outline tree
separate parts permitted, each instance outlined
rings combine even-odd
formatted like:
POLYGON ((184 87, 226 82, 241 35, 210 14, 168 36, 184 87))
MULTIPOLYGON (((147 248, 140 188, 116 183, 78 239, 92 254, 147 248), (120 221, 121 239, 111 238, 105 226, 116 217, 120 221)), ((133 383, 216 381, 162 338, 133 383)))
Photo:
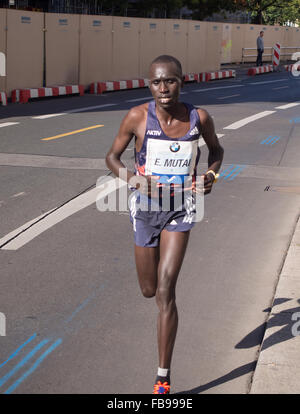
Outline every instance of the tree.
POLYGON ((233 0, 237 9, 250 11, 252 13, 253 23, 261 24, 268 23, 274 23, 276 19, 280 20, 281 25, 284 22, 285 16, 289 16, 291 20, 289 21, 296 21, 299 16, 299 8, 300 4, 299 0, 233 0))
POLYGON ((185 0, 163 0, 165 1, 157 0, 140 0, 133 3, 138 12, 138 15, 144 15, 144 17, 148 17, 150 14, 157 18, 168 18, 173 17, 173 14, 179 14, 179 10, 184 6, 185 0))
POLYGON ((285 1, 283 5, 272 6, 268 9, 264 15, 264 19, 266 23, 272 25, 276 23, 282 25, 288 22, 295 23, 300 22, 300 0, 293 0, 287 8, 285 1))
POLYGON ((225 10, 230 11, 234 11, 238 8, 234 1, 234 0, 184 0, 184 6, 193 11, 193 18, 195 19, 202 20, 207 17, 211 16, 214 12, 215 13, 221 12, 225 10))

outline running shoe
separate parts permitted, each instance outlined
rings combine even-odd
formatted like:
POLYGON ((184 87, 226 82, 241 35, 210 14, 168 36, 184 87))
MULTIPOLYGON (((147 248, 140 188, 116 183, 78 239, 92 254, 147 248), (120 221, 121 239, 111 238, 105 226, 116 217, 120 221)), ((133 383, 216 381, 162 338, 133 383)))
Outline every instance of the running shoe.
POLYGON ((153 395, 154 394, 169 394, 170 392, 170 385, 169 381, 165 380, 163 382, 159 380, 158 379, 154 385, 153 395))

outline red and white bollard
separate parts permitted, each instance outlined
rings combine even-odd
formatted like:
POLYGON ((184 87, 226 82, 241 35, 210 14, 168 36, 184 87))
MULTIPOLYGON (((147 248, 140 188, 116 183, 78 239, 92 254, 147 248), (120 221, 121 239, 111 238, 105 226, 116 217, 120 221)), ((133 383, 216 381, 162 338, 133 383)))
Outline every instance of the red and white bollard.
POLYGON ((273 48, 272 65, 273 63, 274 71, 278 70, 280 59, 280 53, 281 45, 278 43, 276 43, 273 48))

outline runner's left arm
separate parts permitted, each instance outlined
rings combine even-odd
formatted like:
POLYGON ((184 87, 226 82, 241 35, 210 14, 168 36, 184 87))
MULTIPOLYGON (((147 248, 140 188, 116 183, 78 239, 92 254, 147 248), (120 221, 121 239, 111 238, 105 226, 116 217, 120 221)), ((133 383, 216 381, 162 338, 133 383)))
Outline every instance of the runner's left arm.
MULTIPOLYGON (((206 110, 199 109, 198 111, 201 123, 202 129, 202 135, 205 142, 207 146, 209 151, 208 158, 208 166, 207 171, 213 170, 217 174, 222 164, 224 151, 222 147, 219 142, 218 138, 216 134, 213 120, 206 110)), ((206 194, 210 192, 215 178, 212 173, 205 173, 204 176, 204 193, 206 194)))

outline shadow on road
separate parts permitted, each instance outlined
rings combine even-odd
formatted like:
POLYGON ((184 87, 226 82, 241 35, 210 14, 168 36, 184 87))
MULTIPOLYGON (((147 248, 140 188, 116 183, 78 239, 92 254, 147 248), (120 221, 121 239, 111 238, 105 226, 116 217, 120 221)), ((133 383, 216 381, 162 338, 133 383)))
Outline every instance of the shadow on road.
POLYGON ((192 389, 176 393, 177 394, 196 394, 200 393, 217 386, 227 382, 244 375, 249 373, 255 370, 256 365, 257 361, 254 361, 237 368, 222 376, 206 384, 201 385, 192 389))
MULTIPOLYGON (((277 344, 294 338, 292 331, 292 326, 294 325, 295 321, 292 320, 291 316, 295 313, 300 312, 300 307, 293 308, 285 309, 283 311, 276 313, 271 314, 267 323, 267 328, 279 327, 282 326, 282 328, 269 336, 264 340, 261 350, 262 351, 272 346, 277 344)), ((251 332, 236 345, 235 348, 240 349, 253 347, 261 344, 266 327, 266 323, 264 323, 251 332)), ((273 304, 272 311, 275 312, 274 307, 291 300, 287 298, 276 298, 273 304)), ((264 310, 264 312, 270 312, 270 308, 264 310)), ((297 302, 300 303, 300 298, 297 302)))
MULTIPOLYGON (((260 351, 263 351, 277 344, 294 338, 292 331, 292 327, 295 323, 295 320, 292 320, 292 314, 300 312, 300 306, 294 308, 286 309, 278 313, 271 314, 268 322, 262 324, 256 328, 243 338, 235 347, 237 349, 244 349, 262 345, 260 351), (263 339, 266 328, 278 327, 282 326, 282 328, 271 335, 263 341, 263 339)), ((237 378, 254 371, 256 367, 257 361, 254 361, 239 367, 220 377, 207 383, 188 390, 182 391, 175 394, 198 394, 237 378)), ((291 300, 288 298, 278 298, 274 300, 272 308, 263 309, 263 312, 275 312, 274 307, 291 300)), ((298 299, 298 303, 300 304, 300 299, 298 299)))

